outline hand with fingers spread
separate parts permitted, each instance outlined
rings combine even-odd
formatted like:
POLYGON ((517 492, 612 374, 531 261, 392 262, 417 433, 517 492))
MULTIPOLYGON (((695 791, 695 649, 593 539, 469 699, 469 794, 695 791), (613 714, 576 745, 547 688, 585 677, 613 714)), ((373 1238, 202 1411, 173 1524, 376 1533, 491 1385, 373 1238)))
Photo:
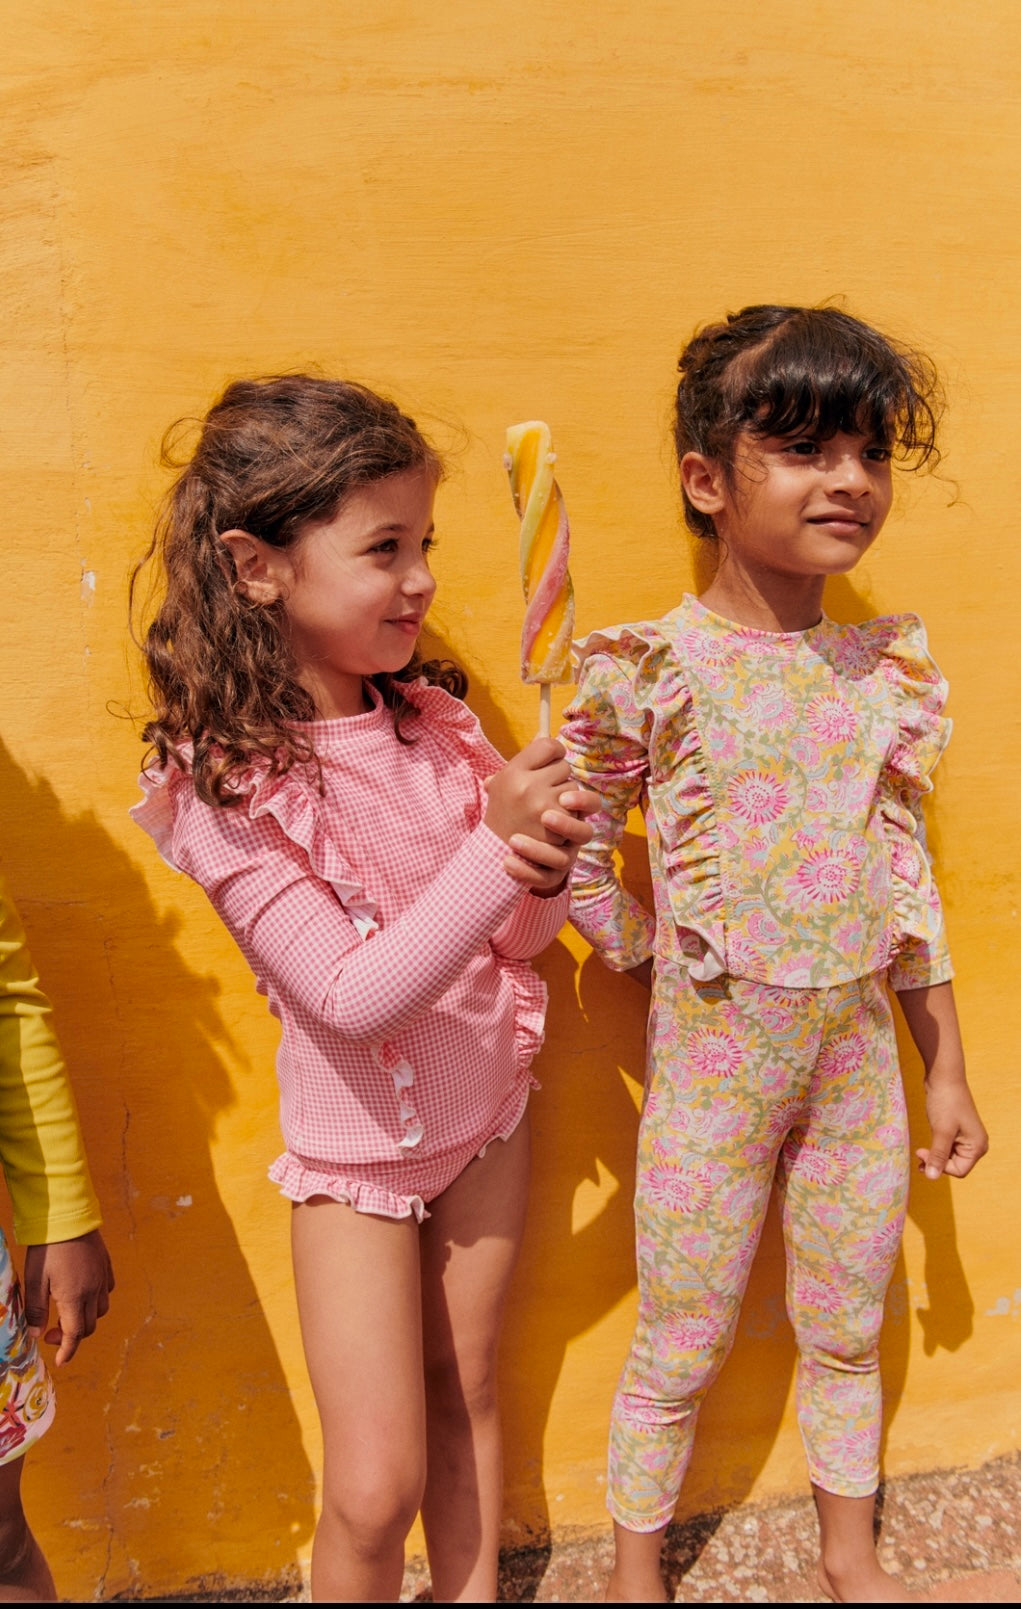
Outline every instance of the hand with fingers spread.
POLYGON ((29 1333, 59 1347, 54 1362, 60 1367, 72 1358, 82 1339, 94 1333, 99 1318, 108 1313, 109 1295, 115 1284, 111 1262, 101 1235, 97 1229, 74 1239, 29 1246, 25 1252, 25 1312, 29 1333), (51 1301, 55 1309, 55 1324, 47 1329, 51 1301))
POLYGON ((571 871, 579 849, 592 837, 592 829, 584 818, 599 808, 599 797, 573 781, 562 745, 552 739, 537 738, 487 781, 486 825, 507 843, 512 852, 504 864, 509 874, 536 894, 557 893, 571 871))

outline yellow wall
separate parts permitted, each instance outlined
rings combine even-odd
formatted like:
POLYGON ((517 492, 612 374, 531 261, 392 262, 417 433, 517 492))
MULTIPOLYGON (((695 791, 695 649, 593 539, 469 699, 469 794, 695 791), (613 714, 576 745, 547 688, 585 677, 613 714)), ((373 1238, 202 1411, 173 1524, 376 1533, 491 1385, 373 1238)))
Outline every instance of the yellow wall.
MULTIPOLYGON (((169 872, 126 818, 140 744, 121 707, 140 708, 140 681, 125 636, 125 580, 162 486, 155 447, 170 419, 205 408, 227 376, 314 364, 392 391, 455 458, 441 501, 436 632, 473 673, 473 704, 506 748, 532 735, 535 699, 516 683, 516 529, 500 460, 505 425, 535 415, 552 422, 572 524, 580 627, 662 611, 691 580, 691 549, 679 526, 667 435, 673 361, 694 323, 751 301, 845 298, 850 308, 931 349, 949 376, 946 477, 906 488, 878 550, 830 602, 834 613, 916 608, 952 681, 957 734, 942 771, 935 821, 974 1083, 994 1134, 993 1154, 967 1185, 917 1188, 886 1336, 890 1472, 978 1462, 1018 1444, 1017 1148, 1021 1095, 1011 1011, 1016 939, 1017 498, 1016 389, 1021 357, 1016 89, 1021 10, 1008 0, 770 0, 518 0, 219 0, 15 0, 5 19, 0 202, 5 333, 0 398, 5 523, 1 647, 0 847, 55 1005, 73 1069, 120 1280, 113 1314, 63 1378, 58 1424, 29 1463, 28 1498, 66 1593, 168 1592, 207 1572, 234 1579, 289 1571, 308 1557, 320 1446, 294 1322, 285 1206, 263 1175, 277 1148, 272 1026, 242 964, 197 891, 169 872)), ((541 961, 554 1003, 534 1114, 538 1161, 532 1224, 508 1333, 509 1537, 563 1524, 600 1526, 606 1409, 632 1321, 628 1191, 643 1030, 638 990, 602 970, 570 932, 541 961)), ((709 1406, 684 1508, 802 1489, 776 1233, 769 1234, 750 1295, 741 1342, 709 1406)), ((918 1066, 906 1058, 916 1119, 918 1066)))

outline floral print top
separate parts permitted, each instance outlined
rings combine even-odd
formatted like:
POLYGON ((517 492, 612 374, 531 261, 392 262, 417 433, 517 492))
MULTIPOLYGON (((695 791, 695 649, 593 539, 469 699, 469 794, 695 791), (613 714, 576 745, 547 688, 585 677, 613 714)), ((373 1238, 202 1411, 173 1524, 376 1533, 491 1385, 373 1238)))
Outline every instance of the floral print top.
POLYGON ((895 990, 944 982, 952 975, 939 900, 926 850, 921 803, 951 728, 943 713, 947 685, 928 654, 924 626, 914 615, 886 616, 855 626, 823 620, 805 632, 774 633, 738 626, 688 596, 664 618, 594 633, 581 646, 580 683, 561 732, 575 776, 604 797, 594 839, 579 854, 572 884, 572 921, 610 966, 623 971, 655 953, 706 981, 722 973, 784 987, 823 988, 886 969, 895 990), (645 818, 654 889, 655 918, 620 885, 614 858, 630 809, 640 804, 645 818))

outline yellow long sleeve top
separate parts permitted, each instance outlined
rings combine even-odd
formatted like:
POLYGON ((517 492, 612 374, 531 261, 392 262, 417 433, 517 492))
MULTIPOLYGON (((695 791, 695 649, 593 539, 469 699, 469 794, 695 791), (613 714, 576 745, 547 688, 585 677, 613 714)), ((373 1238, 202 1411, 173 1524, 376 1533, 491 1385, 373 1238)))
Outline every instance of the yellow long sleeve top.
POLYGON ((88 1170, 73 1094, 54 1029, 49 1001, 41 988, 26 945, 25 935, 6 886, 0 878, 0 1161, 14 1207, 15 1233, 22 1244, 32 1245, 72 1239, 100 1226, 101 1216, 88 1170))

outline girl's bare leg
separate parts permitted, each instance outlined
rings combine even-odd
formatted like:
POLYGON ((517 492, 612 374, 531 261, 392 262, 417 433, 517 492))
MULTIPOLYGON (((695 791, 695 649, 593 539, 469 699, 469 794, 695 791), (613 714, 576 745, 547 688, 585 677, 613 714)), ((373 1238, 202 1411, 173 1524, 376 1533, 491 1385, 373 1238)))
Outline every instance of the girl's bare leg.
POLYGON ((527 1113, 508 1142, 494 1141, 430 1207, 431 1216, 421 1229, 423 1323, 426 1388, 428 1475, 422 1510, 435 1601, 495 1602, 503 1483, 502 1450, 497 1387, 497 1353, 506 1296, 523 1234, 530 1161, 527 1113))
POLYGON ((19 1458, 0 1467, 0 1601, 57 1601, 54 1581, 45 1559, 28 1526, 23 1510, 20 1492, 23 1459, 19 1458))
POLYGON ((896 1602, 923 1601, 882 1568, 876 1553, 873 1532, 875 1496, 860 1498, 841 1496, 812 1485, 820 1526, 820 1559, 818 1573, 821 1589, 837 1603, 896 1602))
POLYGON ((630 1530, 614 1521, 615 1563, 606 1588, 605 1602, 666 1602, 667 1596, 662 1577, 660 1559, 667 1526, 652 1532, 639 1532, 630 1530))
POLYGON ((425 1414, 423 1401, 418 1226, 413 1218, 396 1220, 361 1213, 325 1197, 315 1197, 292 1210, 292 1245, 298 1302, 305 1353, 324 1435, 323 1508, 312 1551, 312 1601, 397 1601, 402 1583, 405 1539, 418 1511, 425 1482, 425 1414))

